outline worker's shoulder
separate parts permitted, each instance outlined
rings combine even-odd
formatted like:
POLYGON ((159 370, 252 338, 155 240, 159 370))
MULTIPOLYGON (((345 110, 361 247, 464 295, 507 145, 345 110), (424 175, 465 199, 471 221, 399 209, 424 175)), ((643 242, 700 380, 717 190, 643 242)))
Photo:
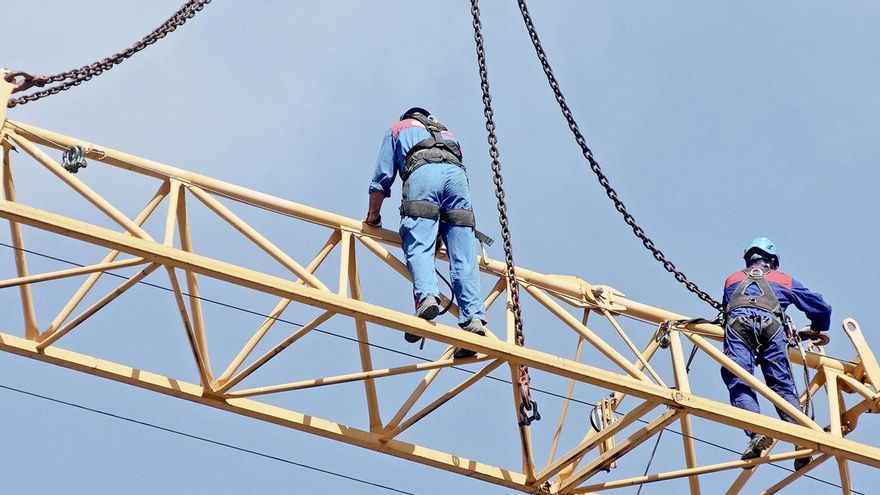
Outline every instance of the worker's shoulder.
MULTIPOLYGON (((428 128, 421 122, 415 119, 405 119, 392 125, 391 130, 392 134, 395 138, 399 138, 401 133, 409 131, 410 132, 417 132, 430 135, 428 128)), ((440 133, 444 139, 456 139, 454 134, 450 130, 443 128, 440 133)))
POLYGON ((404 119, 392 125, 391 130, 392 133, 395 138, 399 137, 400 133, 407 129, 419 129, 426 130, 425 126, 422 123, 415 119, 404 119))
POLYGON ((744 270, 738 270, 727 277, 724 286, 729 287, 734 284, 741 282, 747 276, 744 270))
MULTIPOLYGON (((770 270, 765 274, 765 279, 769 282, 791 289, 793 285, 793 278, 785 273, 777 270, 770 270)), ((724 286, 727 288, 744 280, 748 276, 746 270, 738 270, 727 277, 724 286)))
POLYGON ((793 278, 787 274, 778 270, 772 270, 767 273, 766 278, 768 282, 775 283, 784 287, 788 289, 791 289, 793 285, 793 278))

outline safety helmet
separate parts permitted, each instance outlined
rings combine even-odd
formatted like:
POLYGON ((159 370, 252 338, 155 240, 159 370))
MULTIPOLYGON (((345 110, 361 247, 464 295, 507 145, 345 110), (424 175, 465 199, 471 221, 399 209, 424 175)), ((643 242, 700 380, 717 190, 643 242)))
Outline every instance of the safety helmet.
POLYGON ((750 256, 754 253, 762 253, 774 258, 777 266, 779 265, 779 259, 778 250, 775 244, 769 239, 765 237, 758 237, 748 243, 745 248, 743 256, 745 261, 748 262, 750 256))
POLYGON ((403 120, 410 117, 415 113, 419 113, 427 117, 431 115, 429 111, 421 107, 412 107, 402 114, 399 120, 403 120))

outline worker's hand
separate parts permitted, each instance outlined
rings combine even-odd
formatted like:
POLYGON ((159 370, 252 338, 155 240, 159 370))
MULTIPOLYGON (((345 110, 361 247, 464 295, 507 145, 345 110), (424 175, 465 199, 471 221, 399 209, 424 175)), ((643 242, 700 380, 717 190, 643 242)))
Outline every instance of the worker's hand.
POLYGON ((826 333, 827 332, 810 329, 806 329, 798 332, 801 340, 810 340, 814 345, 818 346, 822 346, 826 345, 830 343, 830 339, 826 333))
POLYGON ((381 215, 378 213, 368 213, 363 223, 375 227, 381 227, 381 215))

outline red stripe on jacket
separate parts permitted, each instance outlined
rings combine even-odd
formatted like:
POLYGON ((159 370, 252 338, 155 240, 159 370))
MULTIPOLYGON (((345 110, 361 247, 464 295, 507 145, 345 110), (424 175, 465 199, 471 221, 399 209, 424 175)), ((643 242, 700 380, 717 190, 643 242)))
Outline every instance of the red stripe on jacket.
MULTIPOLYGON (((790 290, 793 284, 792 279, 790 276, 780 271, 775 270, 771 270, 765 273, 765 279, 770 283, 774 283, 790 290)), ((725 289, 730 287, 732 285, 740 283, 743 280, 748 277, 747 273, 744 271, 739 271, 730 275, 725 282, 725 289)))

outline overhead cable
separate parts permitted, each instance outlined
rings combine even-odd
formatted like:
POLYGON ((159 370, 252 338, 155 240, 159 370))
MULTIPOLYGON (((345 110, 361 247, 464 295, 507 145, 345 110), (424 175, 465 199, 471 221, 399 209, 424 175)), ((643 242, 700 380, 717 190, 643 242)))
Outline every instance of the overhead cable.
POLYGON ((0 383, 1 389, 59 404, 123 421, 188 438, 214 445, 299 467, 361 484, 371 486, 404 495, 416 495, 415 493, 398 489, 384 484, 368 481, 363 479, 288 459, 213 439, 162 426, 152 423, 98 409, 9 386, 0 383))
MULTIPOLYGON (((316 327, 313 331, 318 333, 356 343, 425 362, 431 362, 428 358, 371 342, 362 341, 356 338, 316 327)), ((264 318, 272 318, 279 322, 302 328, 305 324, 270 315, 254 310, 206 297, 202 295, 192 296, 184 292, 184 297, 196 297, 200 301, 264 318)), ((47 259, 77 267, 83 267, 83 264, 30 249, 16 247, 4 242, 0 242, 0 246, 30 254, 47 259)), ((663 430, 695 441, 739 456, 740 452, 723 445, 675 430, 668 427, 663 430)), ((568 397, 559 393, 531 386, 531 390, 555 398, 566 400, 589 407, 596 407, 598 404, 573 397, 568 397)), ((174 292, 172 288, 140 280, 138 284, 169 292, 174 292)), ((828 481, 805 473, 804 477, 840 489, 840 485, 828 481)), ((485 379, 511 386, 512 381, 486 374, 485 379)), ((472 375, 477 372, 458 366, 450 366, 454 370, 472 375)), ((100 272, 124 280, 130 279, 123 275, 107 271, 100 272)), ((769 465, 789 472, 793 470, 772 461, 769 465)), ((637 422, 644 424, 649 424, 647 420, 638 417, 637 422)), ((855 495, 864 495, 864 493, 852 490, 855 495)), ((617 412, 621 416, 626 414, 617 412)))

